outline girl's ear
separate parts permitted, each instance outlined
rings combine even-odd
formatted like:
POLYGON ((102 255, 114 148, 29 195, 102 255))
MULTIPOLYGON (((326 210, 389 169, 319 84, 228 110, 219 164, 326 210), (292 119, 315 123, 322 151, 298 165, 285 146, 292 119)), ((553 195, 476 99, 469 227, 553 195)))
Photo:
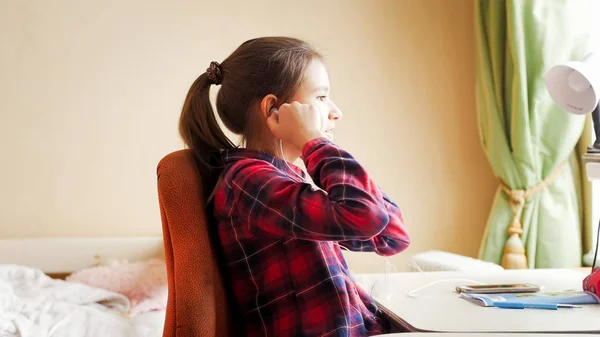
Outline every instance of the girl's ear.
POLYGON ((276 108, 277 98, 274 94, 269 94, 264 97, 261 101, 260 108, 261 108, 261 112, 264 118, 267 119, 269 118, 271 109, 276 108))

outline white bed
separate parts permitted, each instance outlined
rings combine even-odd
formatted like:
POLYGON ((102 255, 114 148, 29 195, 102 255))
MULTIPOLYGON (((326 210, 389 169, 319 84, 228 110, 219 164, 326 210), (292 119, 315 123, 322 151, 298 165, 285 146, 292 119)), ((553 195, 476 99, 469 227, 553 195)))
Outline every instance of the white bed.
POLYGON ((148 312, 131 317, 127 315, 129 308, 129 301, 125 296, 102 289, 50 277, 49 275, 63 275, 82 268, 93 266, 103 259, 127 259, 131 261, 155 257, 162 252, 162 238, 145 238, 141 240, 131 239, 53 239, 19 240, 0 240, 0 337, 18 336, 27 337, 49 336, 56 337, 126 337, 142 336, 155 337, 162 336, 165 311, 148 312))

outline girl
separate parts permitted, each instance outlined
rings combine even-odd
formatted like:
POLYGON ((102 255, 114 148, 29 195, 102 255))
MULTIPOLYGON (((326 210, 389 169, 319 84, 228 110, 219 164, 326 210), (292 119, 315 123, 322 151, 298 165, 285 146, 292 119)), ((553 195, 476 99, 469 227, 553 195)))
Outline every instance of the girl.
POLYGON ((386 332, 387 323, 382 318, 374 302, 350 277, 340 246, 353 251, 374 252, 380 255, 393 255, 407 248, 409 241, 400 210, 375 184, 356 160, 348 153, 332 143, 334 128, 343 115, 329 97, 329 79, 321 56, 305 42, 293 38, 270 37, 248 40, 220 64, 215 61, 193 84, 186 98, 180 121, 180 133, 186 144, 195 154, 205 190, 211 190, 211 178, 220 177, 213 192, 214 214, 218 224, 219 242, 223 252, 235 302, 242 312, 246 336, 367 336, 386 332), (215 108, 225 126, 242 137, 245 148, 235 147, 219 127, 209 100, 210 85, 220 85, 215 108), (308 183, 302 170, 291 163, 301 157, 314 184, 308 183))

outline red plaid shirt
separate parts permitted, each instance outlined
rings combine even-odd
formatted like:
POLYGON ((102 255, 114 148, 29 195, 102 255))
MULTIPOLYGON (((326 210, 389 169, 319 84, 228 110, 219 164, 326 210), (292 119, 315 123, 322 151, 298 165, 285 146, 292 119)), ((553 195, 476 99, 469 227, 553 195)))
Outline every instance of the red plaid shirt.
MULTIPOLYGON (((354 251, 374 252, 380 255, 393 255, 408 247, 410 240, 404 226, 400 210, 376 185, 353 157, 326 139, 318 139, 308 143, 303 150, 303 158, 308 172, 320 190, 298 178, 282 161, 267 154, 246 149, 231 150, 224 153, 224 171, 215 194, 214 204, 216 217, 219 223, 219 238, 224 251, 236 301, 244 315, 247 336, 364 336, 382 333, 382 326, 376 317, 377 307, 367 293, 355 284, 350 275, 339 245, 354 251)), ((296 173, 304 175, 299 168, 292 166, 296 173)))

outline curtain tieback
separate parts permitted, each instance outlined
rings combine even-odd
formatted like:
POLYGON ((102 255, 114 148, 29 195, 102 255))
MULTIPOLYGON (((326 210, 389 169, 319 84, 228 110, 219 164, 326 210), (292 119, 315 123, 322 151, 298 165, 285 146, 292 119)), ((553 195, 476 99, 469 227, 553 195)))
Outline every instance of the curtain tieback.
POLYGON ((527 189, 511 189, 505 183, 501 182, 499 187, 509 196, 509 201, 513 214, 512 222, 508 229, 509 236, 505 244, 501 265, 506 269, 523 269, 527 268, 527 260, 524 245, 520 237, 523 232, 522 225, 520 219, 527 199, 554 182, 557 178, 564 170, 568 161, 568 159, 557 166, 553 172, 542 181, 534 186, 527 189))

